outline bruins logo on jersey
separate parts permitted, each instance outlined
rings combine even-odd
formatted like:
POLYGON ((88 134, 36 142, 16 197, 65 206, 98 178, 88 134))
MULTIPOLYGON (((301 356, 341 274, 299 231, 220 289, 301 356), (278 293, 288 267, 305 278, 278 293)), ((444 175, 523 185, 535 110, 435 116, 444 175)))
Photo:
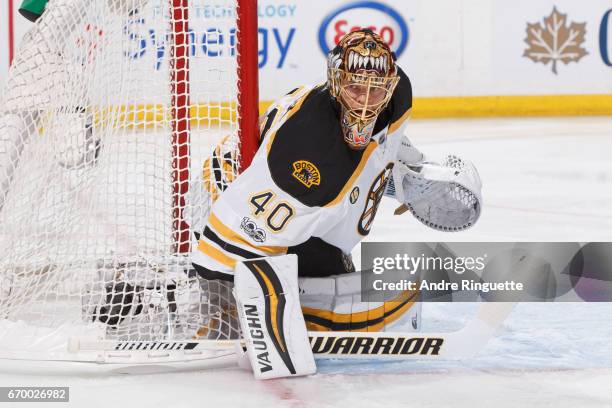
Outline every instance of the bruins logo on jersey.
POLYGON ((295 178, 303 184, 308 188, 310 188, 314 185, 316 186, 320 185, 321 178, 320 173, 318 169, 315 165, 308 161, 300 160, 293 163, 293 177, 295 178))
POLYGON ((369 234, 370 230, 383 195, 393 167, 393 163, 389 163, 386 167, 375 179, 371 186, 367 196, 365 207, 358 224, 358 231, 363 237, 369 234))

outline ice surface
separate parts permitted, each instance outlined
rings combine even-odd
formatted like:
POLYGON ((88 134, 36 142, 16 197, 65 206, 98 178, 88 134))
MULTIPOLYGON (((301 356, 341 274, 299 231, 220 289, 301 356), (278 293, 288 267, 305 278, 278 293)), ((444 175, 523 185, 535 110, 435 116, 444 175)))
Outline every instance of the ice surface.
MULTIPOLYGON (((555 407, 612 407, 612 304, 528 303, 517 306, 498 333, 477 358, 469 361, 389 362, 362 361, 358 362, 325 361, 319 363, 319 374, 307 378, 256 382, 248 372, 233 368, 209 371, 132 376, 82 377, 66 376, 56 377, 0 373, 0 386, 70 386, 71 407, 305 407, 555 407)), ((408 215, 392 216, 396 202, 383 202, 368 241, 611 241, 612 234, 612 118, 549 118, 545 119, 507 119, 416 121, 410 125, 409 133, 413 143, 428 155, 455 153, 473 161, 479 169, 483 182, 484 208, 481 220, 471 231, 447 234, 427 229, 408 215)), ((424 304, 424 331, 452 330, 460 328, 476 309, 474 304, 424 304)), ((18 407, 36 406, 20 403, 18 407)))
POLYGON ((478 169, 482 179, 484 205, 481 219, 473 229, 459 234, 439 232, 427 228, 414 221, 400 222, 397 216, 388 215, 397 204, 390 200, 382 204, 370 235, 369 240, 430 241, 611 241, 612 235, 612 118, 589 117, 582 118, 508 119, 413 121, 407 132, 413 143, 426 154, 434 157, 454 153, 473 161, 478 169))

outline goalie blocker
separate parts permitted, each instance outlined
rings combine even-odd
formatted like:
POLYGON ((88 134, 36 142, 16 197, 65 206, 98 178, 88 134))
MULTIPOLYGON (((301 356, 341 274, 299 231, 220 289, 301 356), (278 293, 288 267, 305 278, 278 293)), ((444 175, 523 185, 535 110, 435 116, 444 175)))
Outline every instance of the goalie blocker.
POLYGON ((246 346, 246 353, 256 379, 267 379, 292 376, 308 375, 316 372, 316 367, 300 305, 296 255, 286 255, 270 258, 264 258, 246 261, 238 264, 235 271, 235 281, 234 294, 238 309, 239 318, 246 346))

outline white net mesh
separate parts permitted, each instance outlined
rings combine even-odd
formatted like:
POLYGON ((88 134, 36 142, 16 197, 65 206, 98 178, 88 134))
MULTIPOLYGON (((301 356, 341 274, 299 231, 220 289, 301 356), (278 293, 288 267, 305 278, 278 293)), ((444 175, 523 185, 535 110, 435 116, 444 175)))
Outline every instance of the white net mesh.
POLYGON ((69 333, 68 327, 84 326, 103 333, 104 338, 156 340, 227 337, 236 334, 228 289, 199 279, 191 272, 185 248, 191 234, 182 214, 202 212, 207 200, 188 201, 206 194, 185 194, 187 170, 195 181, 201 174, 202 162, 212 143, 225 134, 230 148, 237 149, 236 6, 231 0, 204 0, 189 3, 189 21, 176 21, 176 16, 186 15, 168 0, 51 0, 35 27, 27 33, 14 60, 0 106, 0 318, 0 353, 13 355, 29 348, 42 334, 53 330, 69 333), (187 49, 188 64, 175 60, 181 46, 187 49), (189 70, 189 85, 171 82, 189 70), (177 26, 189 43, 177 42, 177 26), (224 311, 210 302, 212 296, 217 304, 225 305, 224 311), (191 103, 181 113, 178 104, 191 103), (183 139, 191 124, 190 138, 183 139))

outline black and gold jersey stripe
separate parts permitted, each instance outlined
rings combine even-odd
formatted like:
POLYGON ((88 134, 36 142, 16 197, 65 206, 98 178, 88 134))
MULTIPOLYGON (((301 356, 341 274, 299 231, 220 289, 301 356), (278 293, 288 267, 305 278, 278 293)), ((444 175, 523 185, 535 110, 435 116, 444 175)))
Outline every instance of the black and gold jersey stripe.
POLYGON ((232 254, 237 255, 245 259, 251 259, 258 258, 262 257, 262 255, 249 251, 238 246, 232 244, 220 238, 213 230, 208 227, 206 227, 202 236, 218 245, 223 250, 232 254))
POLYGON ((265 139, 265 137, 272 126, 273 125, 277 115, 279 111, 278 107, 276 107, 272 109, 267 114, 260 130, 260 142, 265 139))
POLYGON ((202 234, 198 234, 198 250, 215 261, 233 270, 237 263, 245 259, 252 259, 259 258, 271 255, 285 254, 287 251, 287 247, 262 246, 257 246, 252 244, 238 233, 225 225, 219 219, 213 212, 209 217, 208 224, 205 228, 202 234))
POLYGON ((250 248, 253 250, 263 253, 263 255, 258 255, 261 256, 285 254, 287 251, 287 247, 275 246, 258 246, 251 243, 245 238, 241 236, 241 234, 227 226, 213 213, 211 213, 208 220, 208 226, 213 228, 217 235, 224 241, 228 248, 238 245, 250 248))
POLYGON ((225 250, 220 249, 213 245, 201 236, 198 242, 198 250, 212 259, 217 262, 231 269, 234 269, 239 259, 227 254, 225 250))
POLYGON ((361 312, 349 313, 348 314, 338 313, 328 310, 306 307, 302 307, 302 311, 306 322, 307 328, 314 331, 368 331, 372 332, 379 331, 387 325, 401 317, 418 299, 419 291, 404 291, 393 300, 385 302, 379 307, 361 312))
POLYGON ((212 270, 209 269, 199 264, 193 263, 193 266, 197 274, 202 278, 208 280, 221 280, 229 282, 233 282, 234 278, 232 274, 224 273, 212 270))

